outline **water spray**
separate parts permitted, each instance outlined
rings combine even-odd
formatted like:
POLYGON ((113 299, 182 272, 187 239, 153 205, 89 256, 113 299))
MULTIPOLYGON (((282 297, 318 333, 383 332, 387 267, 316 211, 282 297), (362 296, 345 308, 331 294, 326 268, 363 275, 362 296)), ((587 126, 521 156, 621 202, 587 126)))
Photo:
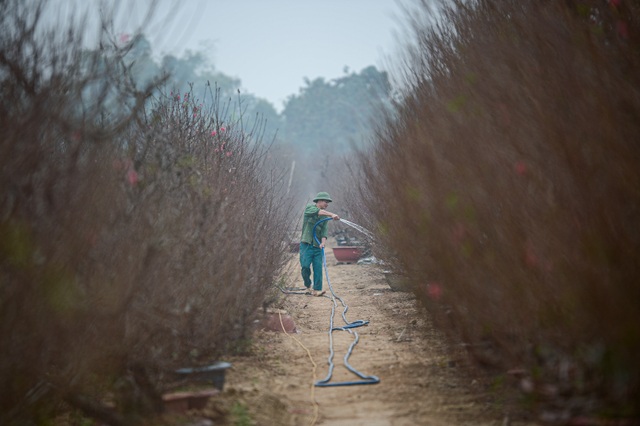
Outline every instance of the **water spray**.
POLYGON ((341 217, 340 222, 345 224, 351 227, 364 234, 367 238, 372 239, 373 239, 373 234, 369 231, 363 227, 359 225, 342 218, 341 217))

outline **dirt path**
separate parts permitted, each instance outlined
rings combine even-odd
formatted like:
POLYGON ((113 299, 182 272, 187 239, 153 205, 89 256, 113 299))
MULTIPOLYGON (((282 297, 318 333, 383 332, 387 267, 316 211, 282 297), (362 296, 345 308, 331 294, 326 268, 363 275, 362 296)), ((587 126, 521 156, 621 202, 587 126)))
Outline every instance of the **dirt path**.
MULTIPOLYGON (((398 425, 506 425, 504 409, 488 384, 470 375, 461 358, 447 349, 441 338, 419 309, 412 294, 390 291, 379 266, 373 265, 337 264, 330 248, 326 250, 328 274, 335 293, 345 301, 349 308, 346 317, 351 322, 360 319, 369 321, 369 325, 355 329, 360 339, 348 362, 363 374, 379 376, 380 384, 321 388, 312 385, 328 375, 329 338, 328 333, 332 302, 331 298, 306 295, 286 295, 279 303, 283 315, 274 314, 270 320, 285 323, 292 318, 297 332, 289 334, 266 330, 256 331, 252 356, 232 359, 233 368, 227 373, 225 389, 217 404, 234 401, 235 406, 224 408, 233 413, 235 424, 282 425, 398 425)), ((332 382, 360 380, 344 367, 343 358, 354 337, 346 331, 334 331, 335 367, 332 382)), ((288 287, 302 287, 296 255, 292 255, 288 287)), ((344 326, 342 316, 343 308, 339 301, 333 325, 344 326)))

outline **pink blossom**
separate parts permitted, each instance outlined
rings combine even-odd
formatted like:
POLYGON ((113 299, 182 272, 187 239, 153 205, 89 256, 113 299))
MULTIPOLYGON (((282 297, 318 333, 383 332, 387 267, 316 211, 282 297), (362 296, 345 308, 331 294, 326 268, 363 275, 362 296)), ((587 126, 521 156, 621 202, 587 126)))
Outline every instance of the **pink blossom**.
POLYGON ((442 289, 440 284, 438 283, 430 283, 428 284, 427 285, 427 295, 431 298, 435 300, 439 300, 441 298, 442 294, 442 289))
POLYGON ((130 169, 127 174, 127 178, 130 184, 130 185, 134 186, 137 184, 138 180, 138 176, 137 172, 133 169, 130 169))
POLYGON ((211 136, 216 136, 217 133, 214 129, 211 133, 211 136))
POLYGON ((230 152, 229 150, 226 154, 227 157, 230 157, 232 154, 231 150, 230 152))
POLYGON ((125 33, 123 33, 119 35, 119 41, 121 44, 125 44, 129 43, 130 39, 130 35, 125 33))
POLYGON ((223 126, 221 127, 220 128, 220 132, 225 132, 226 130, 227 129, 223 126))

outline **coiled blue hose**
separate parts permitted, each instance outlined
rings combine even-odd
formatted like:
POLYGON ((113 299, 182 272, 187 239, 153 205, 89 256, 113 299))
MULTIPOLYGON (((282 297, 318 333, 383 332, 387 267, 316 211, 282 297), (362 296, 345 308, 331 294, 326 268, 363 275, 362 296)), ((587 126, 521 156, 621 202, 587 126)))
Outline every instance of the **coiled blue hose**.
MULTIPOLYGON (((328 284, 332 297, 332 307, 329 331, 330 353, 328 360, 329 369, 327 377, 314 383, 318 387, 331 387, 356 385, 377 384, 381 380, 376 376, 363 374, 349 364, 348 360, 359 339, 359 334, 351 329, 369 324, 369 321, 359 320, 349 322, 346 317, 346 312, 348 311, 348 307, 342 298, 336 295, 331 285, 327 268, 325 252, 323 246, 322 251, 323 265, 328 284), (346 368, 354 374, 363 380, 336 382, 330 382, 333 373, 334 367, 333 359, 335 354, 333 346, 333 332, 337 330, 346 331, 353 335, 354 339, 343 359, 346 368), (334 321, 335 311, 337 307, 336 299, 339 299, 344 308, 342 315, 345 326, 339 327, 334 327, 334 321)), ((313 229, 313 237, 320 246, 320 242, 316 235, 316 227, 320 224, 332 218, 326 218, 317 222, 313 229)))

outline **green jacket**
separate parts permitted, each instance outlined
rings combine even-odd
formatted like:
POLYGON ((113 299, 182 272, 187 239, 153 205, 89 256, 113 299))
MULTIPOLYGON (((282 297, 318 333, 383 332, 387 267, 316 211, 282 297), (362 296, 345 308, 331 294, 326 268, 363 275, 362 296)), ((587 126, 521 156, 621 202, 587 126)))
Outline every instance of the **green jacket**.
MULTIPOLYGON (((305 209, 302 227, 302 231, 301 242, 311 244, 316 247, 320 247, 313 237, 313 229, 317 222, 327 217, 321 216, 317 213, 321 210, 314 204, 308 204, 305 209)), ((328 221, 325 221, 316 227, 315 232, 319 241, 327 237, 328 221)))

